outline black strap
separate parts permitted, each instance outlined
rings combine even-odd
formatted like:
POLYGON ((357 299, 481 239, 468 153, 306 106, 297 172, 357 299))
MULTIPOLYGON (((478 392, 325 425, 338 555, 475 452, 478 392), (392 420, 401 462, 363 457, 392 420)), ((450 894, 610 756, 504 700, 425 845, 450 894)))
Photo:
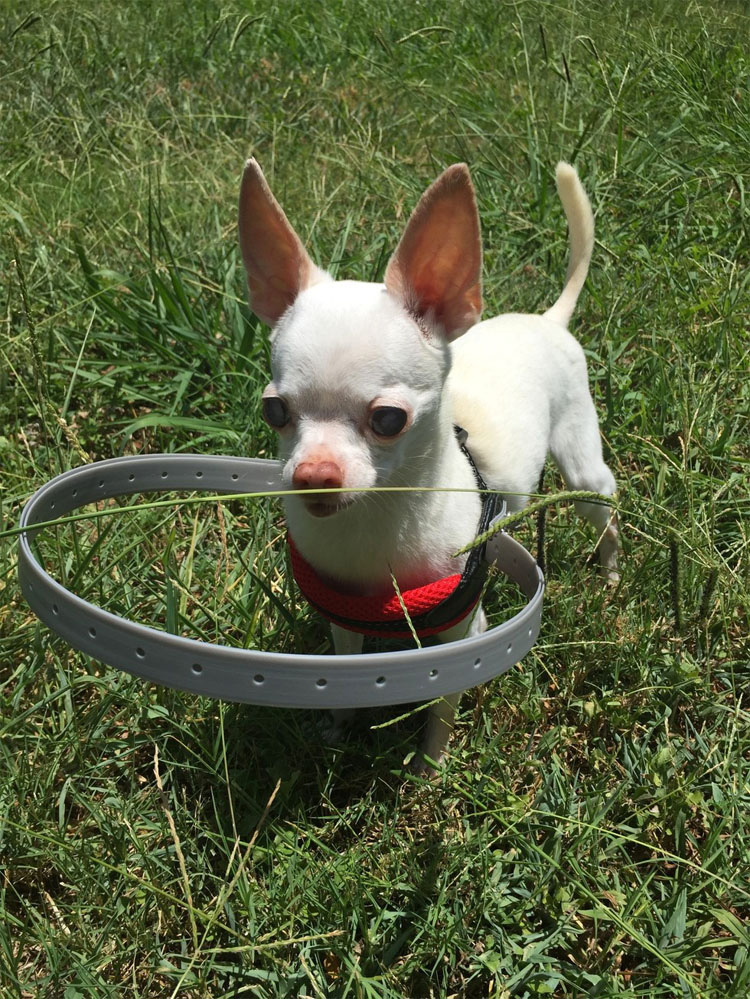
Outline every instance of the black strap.
MULTIPOLYGON (((485 559, 486 542, 471 549, 464 567, 460 582, 452 594, 425 616, 431 619, 429 623, 433 626, 440 620, 450 620, 459 614, 461 606, 471 606, 481 592, 487 575, 488 565, 485 559)), ((477 536, 487 531, 497 512, 499 500, 497 493, 488 491, 487 485, 480 472, 466 443, 468 436, 467 432, 458 425, 453 425, 458 442, 474 473, 478 488, 481 492, 482 505, 477 531, 477 536)))

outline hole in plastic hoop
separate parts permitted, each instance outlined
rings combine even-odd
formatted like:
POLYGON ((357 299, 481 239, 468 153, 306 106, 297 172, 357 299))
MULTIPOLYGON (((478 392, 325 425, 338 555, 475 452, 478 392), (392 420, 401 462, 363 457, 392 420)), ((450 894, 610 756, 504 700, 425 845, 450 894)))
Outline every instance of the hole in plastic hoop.
POLYGON ((194 663, 191 668, 193 673, 197 675, 202 673, 203 669, 202 665, 198 663, 194 663))
POLYGON ((327 684, 327 679, 323 678, 319 678, 316 682, 316 686, 319 688, 323 688, 328 685, 327 684))
POLYGON ((256 674, 253 678, 254 683, 257 685, 261 685, 264 683, 265 677, 261 674, 256 674))

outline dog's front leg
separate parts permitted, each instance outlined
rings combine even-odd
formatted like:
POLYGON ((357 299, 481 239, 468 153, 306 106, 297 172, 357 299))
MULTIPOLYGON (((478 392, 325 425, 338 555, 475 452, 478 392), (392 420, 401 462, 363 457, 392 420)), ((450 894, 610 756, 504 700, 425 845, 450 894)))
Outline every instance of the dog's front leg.
MULTIPOLYGON (((332 623, 331 630, 334 650, 337 655, 357 655, 362 653, 364 635, 350 631, 332 623)), ((334 744, 339 742, 346 727, 350 725, 356 715, 356 709, 352 708, 342 709, 329 709, 330 724, 325 727, 324 735, 327 742, 334 744)))
POLYGON ((413 769, 417 772, 432 776, 436 774, 436 767, 442 763, 450 736, 453 730, 455 722, 455 712, 463 692, 456 693, 445 695, 429 708, 427 724, 421 748, 421 754, 414 758, 413 769))
MULTIPOLYGON (((443 760, 455 722, 455 713, 463 692, 445 695, 439 701, 430 707, 426 729, 421 749, 421 759, 416 758, 414 766, 417 771, 431 775, 435 775, 435 765, 439 765, 443 760)), ((465 621, 438 634, 439 640, 444 643, 474 636, 486 630, 487 624, 484 612, 481 605, 473 615, 468 626, 465 621)))
POLYGON ((357 655, 362 653, 364 638, 362 634, 348 630, 336 624, 331 623, 331 631, 335 653, 338 655, 357 655))

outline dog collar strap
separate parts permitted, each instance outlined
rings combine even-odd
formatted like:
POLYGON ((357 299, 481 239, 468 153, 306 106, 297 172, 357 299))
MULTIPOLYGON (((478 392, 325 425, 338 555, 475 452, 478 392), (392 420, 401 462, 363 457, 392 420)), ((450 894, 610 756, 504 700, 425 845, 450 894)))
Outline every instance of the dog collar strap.
POLYGON ((487 542, 487 559, 521 588, 528 602, 516 615, 479 635, 438 646, 363 655, 333 655, 289 654, 215 645, 169 633, 124 619, 70 592, 46 572, 33 553, 32 539, 43 523, 63 516, 78 508, 113 497, 174 490, 228 493, 283 491, 280 463, 270 460, 184 454, 170 455, 154 454, 101 461, 62 473, 41 487, 30 499, 21 514, 17 569, 22 592, 35 614, 68 644, 99 661, 155 683, 206 696, 270 706, 302 708, 348 708, 402 704, 439 697, 475 686, 503 673, 527 654, 537 639, 541 622, 544 580, 532 556, 508 534, 497 533, 487 542))

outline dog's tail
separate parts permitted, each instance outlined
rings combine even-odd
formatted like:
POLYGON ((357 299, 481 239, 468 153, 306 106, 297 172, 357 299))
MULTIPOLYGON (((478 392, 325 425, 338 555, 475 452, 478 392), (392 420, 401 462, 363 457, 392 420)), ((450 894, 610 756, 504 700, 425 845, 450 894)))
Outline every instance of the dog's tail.
POLYGON ((556 168, 556 181, 558 193, 568 222, 570 254, 565 286, 557 301, 544 313, 545 317, 566 327, 571 319, 576 303, 585 281, 592 253, 594 238, 594 221, 591 205, 574 167, 564 162, 559 162, 556 168))

